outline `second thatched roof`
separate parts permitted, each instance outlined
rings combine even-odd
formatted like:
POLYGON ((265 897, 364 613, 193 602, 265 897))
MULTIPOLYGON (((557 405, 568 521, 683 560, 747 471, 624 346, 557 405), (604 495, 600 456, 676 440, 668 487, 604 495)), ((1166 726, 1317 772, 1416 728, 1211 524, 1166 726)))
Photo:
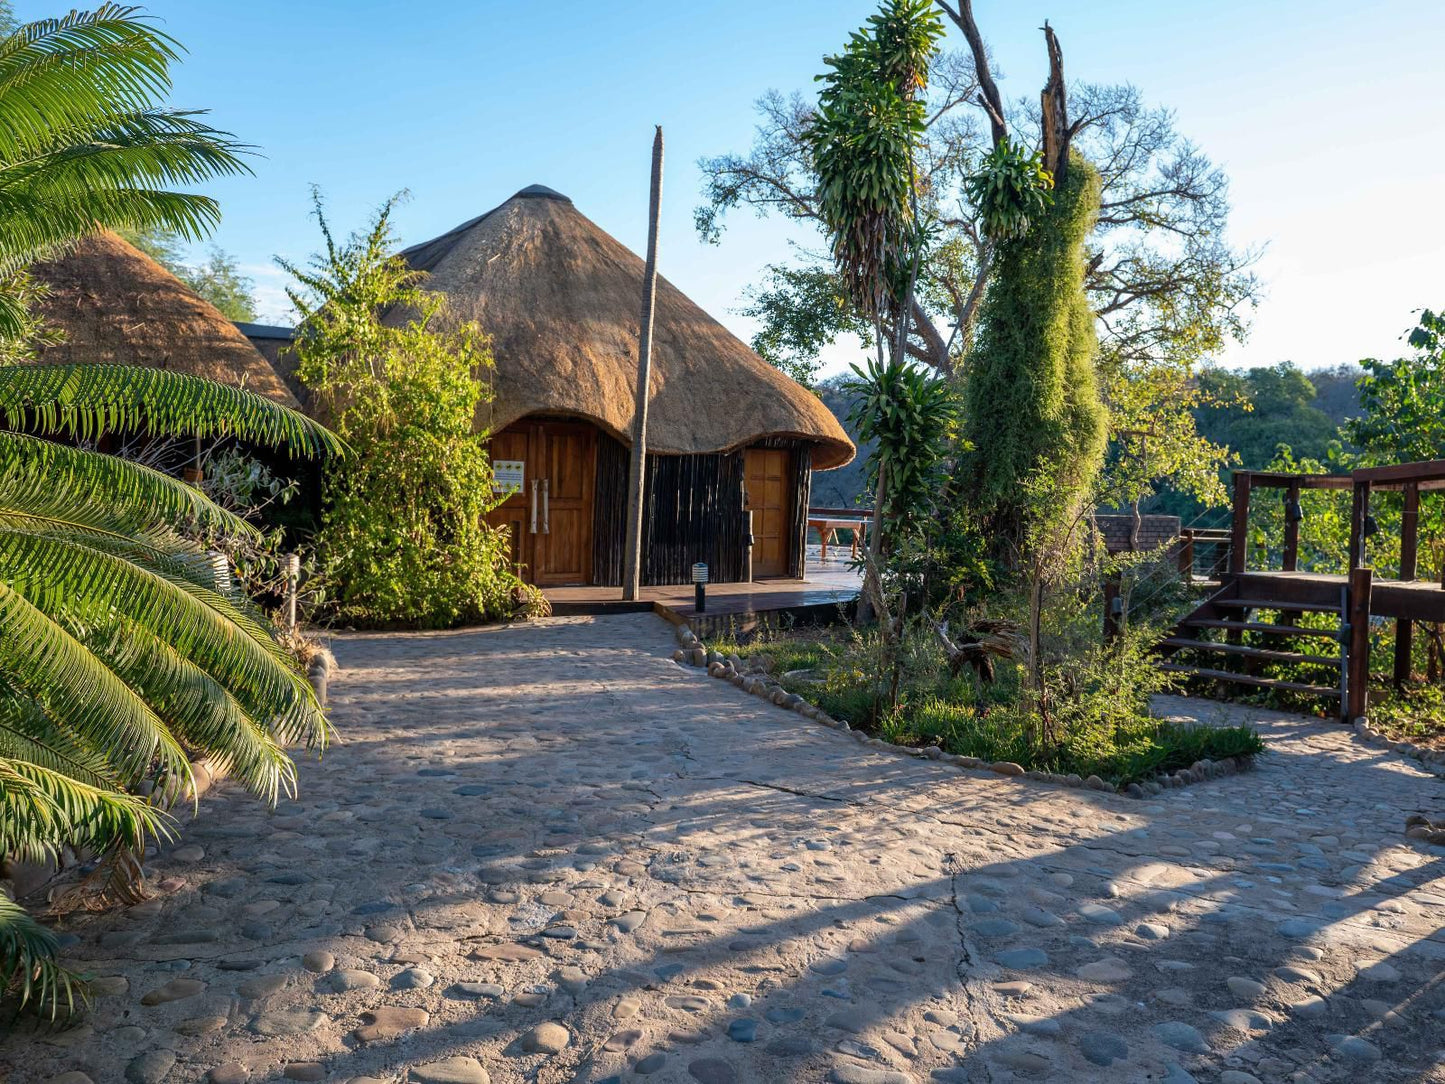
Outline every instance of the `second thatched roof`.
POLYGON ((39 308, 49 324, 63 332, 64 342, 42 349, 39 362, 135 365, 179 371, 242 387, 283 405, 299 409, 300 404, 270 364, 230 320, 154 260, 108 230, 85 238, 63 257, 33 266, 34 277, 49 289, 39 308))
MULTIPOLYGON (((454 317, 476 321, 491 337, 496 364, 495 395, 488 420, 493 432, 530 413, 558 413, 587 418, 629 444, 633 418, 644 261, 578 211, 567 197, 541 186, 531 186, 488 213, 402 253, 412 266, 428 273, 426 287, 446 294, 454 317)), ((793 437, 813 443, 816 469, 842 466, 853 457, 854 447, 840 424, 819 398, 776 370, 663 278, 659 277, 653 344, 647 447, 658 454, 693 454, 731 450, 768 437, 793 437)))

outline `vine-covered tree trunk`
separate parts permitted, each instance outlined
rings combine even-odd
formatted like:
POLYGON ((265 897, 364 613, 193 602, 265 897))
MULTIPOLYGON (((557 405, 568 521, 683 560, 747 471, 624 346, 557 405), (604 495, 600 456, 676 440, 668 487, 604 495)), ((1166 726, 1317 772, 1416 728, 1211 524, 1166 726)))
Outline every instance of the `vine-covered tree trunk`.
POLYGON ((961 464, 962 488, 967 501, 992 541, 993 554, 1009 567, 1020 568, 1030 530, 1045 518, 1071 519, 1100 467, 1106 435, 1105 413, 1100 401, 1095 362, 1097 347, 1093 316, 1083 290, 1084 244, 1098 212, 1100 183, 1096 169, 1075 154, 1063 182, 1055 188, 1053 202, 1023 237, 999 243, 994 278, 981 309, 979 336, 967 370, 964 391, 965 438, 973 445, 961 464), (1029 499, 1030 488, 1050 494, 1047 503, 1029 499))

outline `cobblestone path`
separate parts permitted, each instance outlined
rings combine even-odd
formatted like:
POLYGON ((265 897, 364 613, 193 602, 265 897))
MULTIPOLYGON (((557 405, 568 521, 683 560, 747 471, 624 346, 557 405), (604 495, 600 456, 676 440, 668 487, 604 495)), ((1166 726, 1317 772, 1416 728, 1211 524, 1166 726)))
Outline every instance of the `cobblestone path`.
MULTIPOLYGON (((271 814, 229 784, 212 793, 182 838, 148 863, 160 895, 128 910, 66 918, 71 962, 103 978, 87 1021, 65 1032, 13 1031, 0 1045, 0 1074, 16 1084, 281 1080, 460 1082, 1008 1081, 1409 1081, 1445 1079, 1445 852, 1403 838, 1408 812, 1441 813, 1442 781, 1334 726, 1255 712, 1273 748, 1257 770, 1141 800, 1009 780, 863 749, 848 738, 670 661, 671 630, 650 614, 442 634, 341 636, 332 699, 343 742, 300 770, 300 796, 271 814)), ((1208 717, 1219 705, 1176 699, 1168 710, 1208 717)))

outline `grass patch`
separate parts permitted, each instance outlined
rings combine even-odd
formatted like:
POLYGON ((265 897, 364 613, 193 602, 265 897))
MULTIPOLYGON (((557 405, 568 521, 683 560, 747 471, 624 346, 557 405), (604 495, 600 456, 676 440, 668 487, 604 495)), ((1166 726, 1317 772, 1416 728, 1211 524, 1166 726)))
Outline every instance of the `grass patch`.
POLYGON ((1445 748, 1445 690, 1438 686, 1412 683, 1398 692, 1392 690, 1371 701, 1368 713, 1369 723, 1391 740, 1401 741, 1432 748, 1445 748))

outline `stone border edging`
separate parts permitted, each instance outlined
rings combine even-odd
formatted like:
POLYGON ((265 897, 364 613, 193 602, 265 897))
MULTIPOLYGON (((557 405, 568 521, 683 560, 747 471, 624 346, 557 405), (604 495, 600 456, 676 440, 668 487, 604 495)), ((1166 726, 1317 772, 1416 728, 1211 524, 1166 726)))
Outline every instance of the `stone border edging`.
POLYGON ((1354 719, 1353 728, 1358 739, 1365 744, 1374 745, 1382 745, 1389 750, 1417 760, 1424 769, 1438 776, 1445 776, 1445 750, 1439 750, 1418 745, 1411 742, 1391 739, 1370 724, 1365 717, 1354 719))
POLYGON ((850 733, 861 745, 891 753, 956 765, 963 769, 985 771, 1004 777, 1120 794, 1135 798, 1153 797, 1167 790, 1248 770, 1253 767, 1252 757, 1238 756, 1217 761, 1202 759, 1184 769, 1119 788, 1095 775, 1083 778, 1074 773, 1066 775, 1026 769, 1010 761, 988 762, 979 758, 947 753, 937 744, 922 748, 893 744, 851 727, 846 720, 837 720, 801 695, 790 692, 761 670, 749 670, 737 655, 726 657, 705 647, 687 623, 674 627, 679 647, 671 657, 677 663, 706 669, 710 677, 727 680, 745 691, 830 728, 850 733))

